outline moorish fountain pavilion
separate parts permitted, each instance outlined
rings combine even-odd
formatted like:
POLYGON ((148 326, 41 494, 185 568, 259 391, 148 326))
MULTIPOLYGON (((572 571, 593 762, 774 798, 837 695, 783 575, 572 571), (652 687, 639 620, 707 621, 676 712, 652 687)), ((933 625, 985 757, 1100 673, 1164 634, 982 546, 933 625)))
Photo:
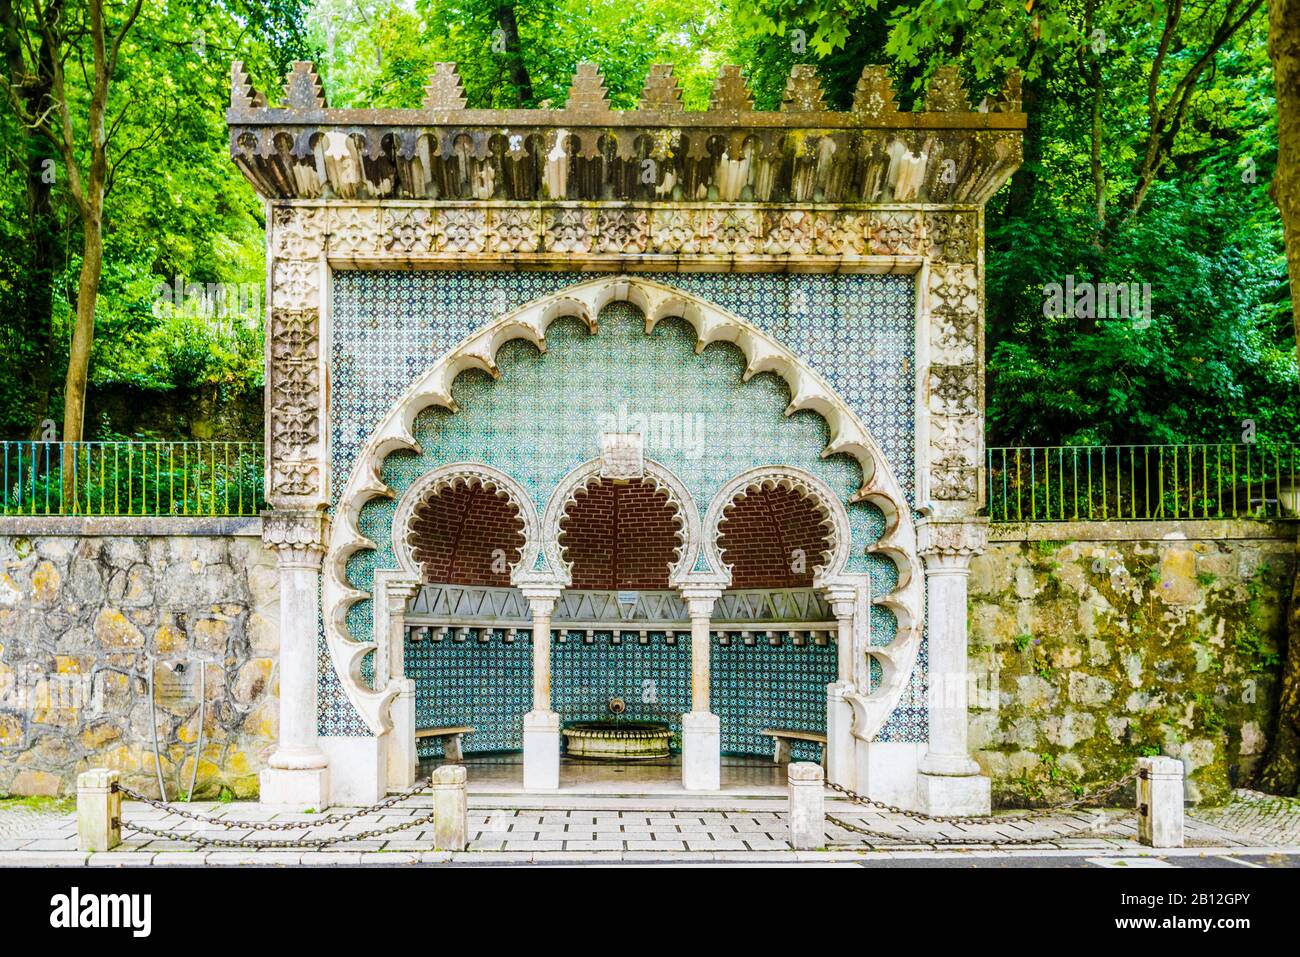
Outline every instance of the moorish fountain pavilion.
POLYGON ((296 63, 276 107, 234 65, 229 123, 233 159, 268 204, 267 542, 280 560, 280 740, 261 781, 263 802, 317 807, 373 801, 414 781, 420 758, 520 751, 523 786, 542 791, 560 785, 564 732, 606 719, 665 729, 686 790, 718 789, 722 754, 771 758, 775 728, 800 757, 825 760, 828 778, 878 798, 944 813, 987 811, 990 787, 967 752, 966 583, 970 559, 983 548, 983 205, 1018 166, 1023 119, 1015 76, 1000 96, 973 110, 954 70, 938 70, 918 112, 900 112, 884 68, 865 68, 849 112, 827 111, 812 68, 794 67, 780 111, 755 111, 738 67, 721 71, 708 111, 685 111, 670 67, 653 67, 637 110, 613 111, 596 67, 580 65, 562 110, 468 110, 454 64, 439 64, 421 109, 330 109, 311 64, 296 63))

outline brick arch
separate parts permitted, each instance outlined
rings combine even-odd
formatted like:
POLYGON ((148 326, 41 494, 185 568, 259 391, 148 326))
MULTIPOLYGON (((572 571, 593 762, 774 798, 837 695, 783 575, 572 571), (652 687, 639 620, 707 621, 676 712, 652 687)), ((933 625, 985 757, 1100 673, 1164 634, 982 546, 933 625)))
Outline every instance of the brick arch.
POLYGON ((617 483, 610 479, 597 478, 578 489, 567 505, 560 523, 559 543, 564 560, 572 567, 570 588, 588 590, 652 590, 669 588, 670 571, 678 560, 680 546, 680 518, 666 491, 647 481, 617 483))
POLYGON ((409 524, 408 540, 425 582, 450 584, 507 587, 511 584, 511 568, 519 563, 525 543, 524 522, 518 508, 503 491, 480 484, 463 484, 440 488, 420 501, 415 508, 409 524))
POLYGON ((724 563, 731 567, 731 588, 795 588, 813 586, 815 570, 825 565, 834 549, 828 519, 812 499, 800 491, 787 486, 768 485, 741 491, 724 510, 718 528, 718 543, 724 563))

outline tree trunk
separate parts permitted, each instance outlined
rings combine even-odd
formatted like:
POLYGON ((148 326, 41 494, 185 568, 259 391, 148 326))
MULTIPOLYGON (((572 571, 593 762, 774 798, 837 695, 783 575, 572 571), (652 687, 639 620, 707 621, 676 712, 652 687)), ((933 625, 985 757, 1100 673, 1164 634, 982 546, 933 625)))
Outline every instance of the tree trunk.
MULTIPOLYGON (((1271 0, 1269 8, 1269 53, 1273 64, 1278 118, 1278 161, 1270 192, 1281 213, 1292 302, 1293 321, 1297 336, 1297 351, 1300 358, 1300 0, 1271 0)), ((1265 766, 1258 779, 1258 785, 1275 793, 1295 795, 1300 787, 1300 546, 1286 622, 1283 675, 1276 724, 1265 766)))
POLYGON ((505 55, 507 59, 510 80, 516 92, 516 105, 520 107, 528 107, 533 105, 534 93, 530 75, 524 62, 514 3, 503 3, 496 8, 496 19, 502 34, 505 55))
POLYGON ((66 442, 77 442, 83 439, 84 411, 89 365, 94 333, 94 320, 103 256, 101 205, 90 214, 84 217, 84 244, 74 329, 69 357, 64 396, 65 412, 62 438, 66 442))

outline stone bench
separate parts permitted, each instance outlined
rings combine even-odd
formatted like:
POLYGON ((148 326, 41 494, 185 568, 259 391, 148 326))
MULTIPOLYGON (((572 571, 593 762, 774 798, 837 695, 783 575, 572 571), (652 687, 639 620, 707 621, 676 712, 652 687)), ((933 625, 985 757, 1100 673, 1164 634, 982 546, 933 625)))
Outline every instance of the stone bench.
POLYGON ((428 738, 443 738, 444 756, 447 762, 458 763, 463 760, 462 747, 462 739, 463 735, 474 732, 475 728, 471 726, 455 726, 436 728, 417 728, 415 737, 417 741, 428 738))
POLYGON ((784 729, 765 729, 759 733, 773 738, 775 745, 774 760, 776 764, 781 765, 789 764, 791 759, 790 752, 792 741, 807 741, 822 744, 822 758, 821 763, 824 769, 826 762, 826 752, 827 736, 821 733, 798 730, 784 729))

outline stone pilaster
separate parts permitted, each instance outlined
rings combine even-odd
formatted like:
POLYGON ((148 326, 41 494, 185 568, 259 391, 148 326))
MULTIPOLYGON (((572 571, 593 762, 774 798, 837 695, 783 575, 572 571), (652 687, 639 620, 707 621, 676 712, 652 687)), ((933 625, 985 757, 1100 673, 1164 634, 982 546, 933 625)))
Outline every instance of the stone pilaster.
POLYGON ((263 542, 275 552, 278 564, 280 613, 279 700, 279 742, 259 780, 261 803, 320 809, 329 804, 328 760, 317 742, 317 668, 318 610, 317 599, 324 548, 325 518, 316 510, 277 510, 263 514, 263 542))
POLYGON ((323 321, 329 294, 325 247, 326 217, 325 209, 278 206, 271 210, 268 241, 270 247, 266 401, 267 501, 275 508, 295 509, 320 507, 327 503, 327 373, 323 321))
POLYGON ((970 758, 967 742, 967 588, 971 559, 986 548, 987 526, 976 519, 951 522, 926 521, 918 524, 918 550, 924 560, 928 609, 929 675, 929 749, 919 765, 918 790, 921 809, 933 814, 983 814, 991 809, 990 779, 979 775, 979 766, 970 758))
POLYGON ((837 678, 827 686, 827 713, 826 774, 830 781, 851 788, 856 786, 854 754, 855 746, 852 733, 853 709, 846 696, 855 690, 854 623, 858 597, 856 588, 849 586, 832 586, 825 590, 837 622, 837 678))
MULTIPOLYGON (((407 788, 415 782, 418 765, 415 735, 416 726, 414 681, 405 676, 406 611, 411 600, 419 590, 421 584, 412 578, 389 577, 382 581, 383 609, 376 608, 375 624, 379 653, 376 657, 375 678, 376 687, 384 687, 396 683, 399 689, 391 708, 392 728, 387 750, 387 790, 407 788)), ((381 573, 376 573, 376 584, 379 588, 381 573)))

